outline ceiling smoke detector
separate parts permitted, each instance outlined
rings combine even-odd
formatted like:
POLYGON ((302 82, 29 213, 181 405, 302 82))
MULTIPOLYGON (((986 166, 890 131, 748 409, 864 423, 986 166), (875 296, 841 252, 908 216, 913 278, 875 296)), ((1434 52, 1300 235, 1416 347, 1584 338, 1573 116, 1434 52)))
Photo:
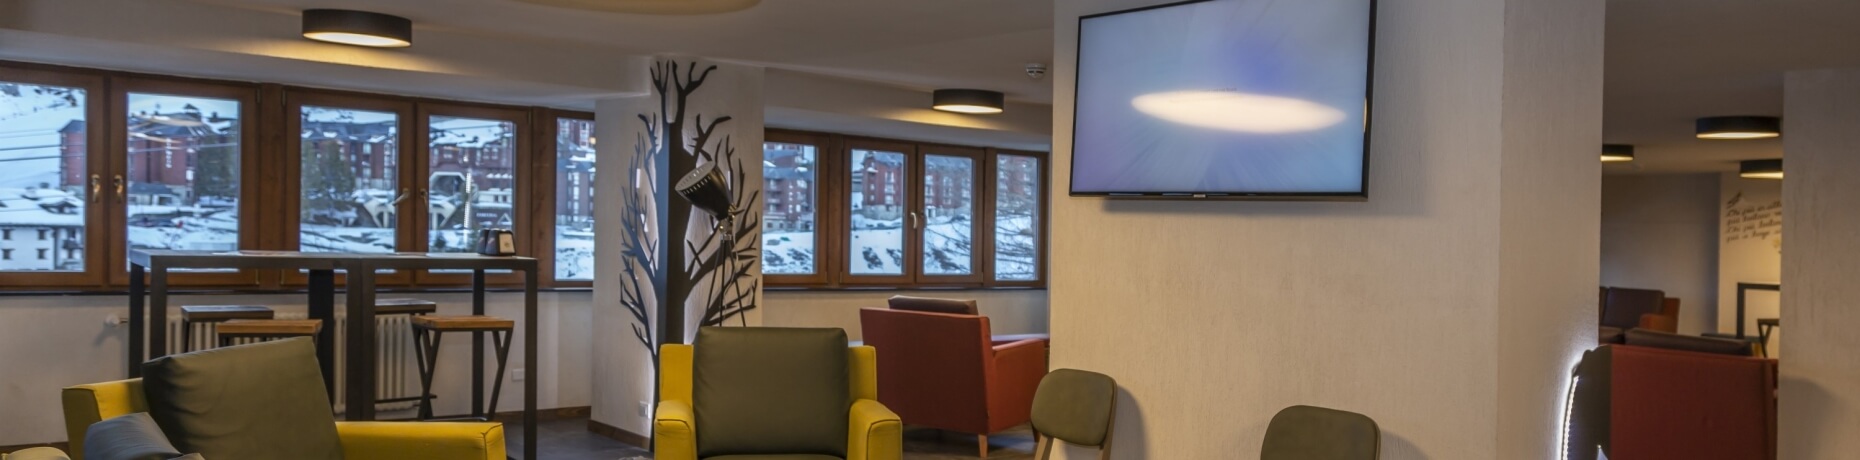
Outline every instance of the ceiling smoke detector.
POLYGON ((1047 66, 1042 63, 1028 63, 1025 68, 1026 73, 1028 77, 1034 80, 1040 80, 1047 74, 1047 66))

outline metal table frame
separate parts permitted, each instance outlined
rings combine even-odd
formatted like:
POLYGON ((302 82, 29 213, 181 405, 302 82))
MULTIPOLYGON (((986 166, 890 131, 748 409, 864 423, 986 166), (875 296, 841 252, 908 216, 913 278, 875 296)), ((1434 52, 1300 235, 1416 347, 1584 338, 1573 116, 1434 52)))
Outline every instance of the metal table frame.
MULTIPOLYGON (((522 329, 524 348, 523 421, 524 459, 537 459, 537 426, 536 397, 538 385, 537 312, 538 265, 535 258, 449 253, 404 253, 364 254, 275 251, 212 252, 132 249, 130 253, 128 376, 140 378, 142 361, 168 354, 165 321, 168 315, 167 271, 172 268, 307 269, 309 317, 331 325, 335 324, 334 271, 341 270, 347 274, 346 300, 349 332, 346 337, 345 418, 349 420, 373 420, 376 382, 375 275, 380 269, 456 269, 472 271, 472 314, 485 315, 486 270, 512 270, 524 272, 524 313, 522 329)), ((484 401, 484 343, 482 333, 473 333, 472 417, 487 417, 484 401)), ((334 396, 335 327, 324 327, 318 336, 317 354, 328 392, 334 396)))

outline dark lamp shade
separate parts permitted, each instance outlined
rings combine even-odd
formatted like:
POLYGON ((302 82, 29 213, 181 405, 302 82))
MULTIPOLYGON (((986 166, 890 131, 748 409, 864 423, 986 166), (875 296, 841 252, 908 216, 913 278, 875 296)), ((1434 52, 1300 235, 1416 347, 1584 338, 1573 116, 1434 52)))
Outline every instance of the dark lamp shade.
POLYGON ((1764 116, 1726 116, 1724 117, 1709 117, 1696 119, 1696 136, 1700 139, 1723 140, 1740 140, 1773 138, 1781 136, 1781 118, 1764 116))
POLYGON ((974 89, 941 89, 933 91, 933 109, 941 111, 970 114, 991 114, 1002 113, 1004 106, 1004 94, 1000 92, 974 89))
POLYGON ((714 162, 696 168, 679 180, 675 187, 676 192, 697 207, 719 220, 727 218, 732 207, 727 184, 720 169, 714 162))
POLYGON ((1621 144, 1604 144, 1600 158, 1604 162, 1626 162, 1633 161, 1635 156, 1635 149, 1633 145, 1621 144))
POLYGON ((1762 160, 1747 160, 1740 163, 1740 177, 1758 179, 1774 179, 1779 180, 1784 178, 1783 165, 1783 159, 1766 159, 1762 160))
POLYGON ((412 25, 409 19, 397 16, 362 11, 329 9, 311 9, 303 12, 302 25, 302 36, 313 40, 359 46, 393 48, 412 46, 412 25))

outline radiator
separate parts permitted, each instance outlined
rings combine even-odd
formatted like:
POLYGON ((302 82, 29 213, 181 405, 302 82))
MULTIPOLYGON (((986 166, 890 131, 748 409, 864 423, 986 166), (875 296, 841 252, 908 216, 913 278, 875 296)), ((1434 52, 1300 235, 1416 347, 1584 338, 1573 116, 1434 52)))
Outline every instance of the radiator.
MULTIPOLYGON (((389 315, 376 317, 377 376, 376 399, 393 399, 417 397, 419 385, 414 358, 416 348, 411 335, 408 315, 389 315)), ((338 313, 335 322, 335 353, 336 357, 334 382, 342 382, 347 367, 345 350, 348 333, 345 313, 338 313)), ((217 347, 218 343, 215 333, 216 323, 193 324, 194 330, 192 351, 217 347)), ((178 316, 167 320, 167 348, 175 353, 183 349, 183 323, 178 316)), ((385 412, 415 409, 417 400, 377 404, 376 412, 385 412)), ((345 411, 345 389, 338 383, 334 401, 337 414, 345 411)), ((279 313, 276 319, 306 319, 306 313, 279 313)), ((235 343, 249 343, 258 339, 235 339, 235 343)))

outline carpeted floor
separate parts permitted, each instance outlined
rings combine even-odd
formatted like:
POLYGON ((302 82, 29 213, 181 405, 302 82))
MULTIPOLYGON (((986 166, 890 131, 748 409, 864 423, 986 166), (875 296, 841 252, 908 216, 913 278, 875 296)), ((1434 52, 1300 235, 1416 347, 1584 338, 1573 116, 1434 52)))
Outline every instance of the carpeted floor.
MULTIPOLYGON (((540 441, 539 457, 549 460, 651 460, 648 452, 587 431, 587 418, 572 418, 543 422, 538 428, 540 441)), ((943 432, 926 428, 907 428, 905 436, 905 460, 956 460, 979 459, 977 440, 973 435, 943 432)), ((990 437, 989 460, 1031 460, 1034 447, 1031 432, 1027 427, 1021 426, 990 437)), ((507 447, 512 454, 521 452, 521 434, 507 436, 507 447)), ((520 425, 510 424, 505 427, 507 434, 521 433, 520 425)))

